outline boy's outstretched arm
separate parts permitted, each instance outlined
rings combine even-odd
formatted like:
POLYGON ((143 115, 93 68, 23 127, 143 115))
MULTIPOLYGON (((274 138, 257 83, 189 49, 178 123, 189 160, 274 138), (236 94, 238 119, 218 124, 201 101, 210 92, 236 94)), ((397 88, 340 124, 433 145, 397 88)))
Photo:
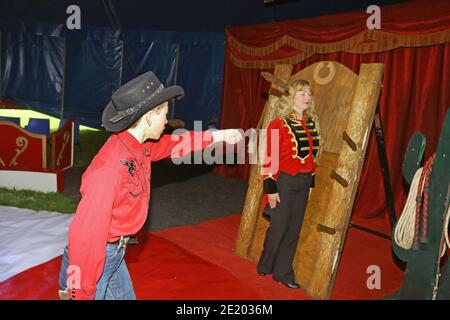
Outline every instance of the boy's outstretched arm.
POLYGON ((180 135, 173 134, 169 135, 164 135, 157 141, 146 142, 146 145, 150 148, 150 152, 152 157, 152 161, 156 161, 170 157, 182 157, 189 153, 201 150, 206 148, 214 143, 223 142, 230 144, 236 144, 243 140, 243 135, 241 130, 235 129, 222 129, 224 130, 206 131, 187 131, 180 135))

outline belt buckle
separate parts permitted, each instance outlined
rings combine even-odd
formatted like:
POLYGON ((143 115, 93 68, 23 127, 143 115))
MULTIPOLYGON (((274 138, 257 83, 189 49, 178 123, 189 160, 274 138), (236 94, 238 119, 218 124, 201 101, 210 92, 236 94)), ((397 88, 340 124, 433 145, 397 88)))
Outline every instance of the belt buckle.
POLYGON ((127 246, 128 242, 130 238, 129 236, 121 236, 119 242, 117 249, 118 252, 121 248, 124 248, 124 250, 127 246))

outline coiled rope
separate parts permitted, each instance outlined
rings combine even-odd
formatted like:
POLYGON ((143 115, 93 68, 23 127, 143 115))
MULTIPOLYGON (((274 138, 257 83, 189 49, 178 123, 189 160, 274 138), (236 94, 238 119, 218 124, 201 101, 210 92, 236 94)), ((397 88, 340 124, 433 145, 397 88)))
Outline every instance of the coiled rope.
POLYGON ((423 190, 419 190, 419 181, 423 171, 423 168, 419 168, 416 172, 412 181, 409 193, 404 207, 401 215, 396 225, 394 232, 394 240, 397 245, 402 248, 406 250, 411 249, 414 240, 416 220, 416 196, 419 192, 421 195, 423 190))
MULTIPOLYGON (((431 173, 433 164, 435 157, 434 153, 427 161, 424 167, 417 170, 414 176, 403 211, 394 230, 394 240, 398 246, 406 250, 412 249, 418 250, 419 246, 419 242, 428 243, 428 215, 429 177, 431 173), (421 212, 422 214, 422 223, 420 223, 421 212)), ((448 206, 443 223, 445 241, 442 247, 441 258, 445 253, 447 247, 450 247, 450 242, 448 232, 448 226, 450 218, 450 209, 448 206)))

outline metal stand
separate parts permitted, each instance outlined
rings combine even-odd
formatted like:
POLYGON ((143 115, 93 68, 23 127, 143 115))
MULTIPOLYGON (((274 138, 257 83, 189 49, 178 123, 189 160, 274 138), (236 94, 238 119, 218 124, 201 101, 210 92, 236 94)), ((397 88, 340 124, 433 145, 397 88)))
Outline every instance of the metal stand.
MULTIPOLYGON (((394 199, 391 181, 389 168, 387 158, 383 132, 381 124, 380 116, 380 112, 379 105, 377 105, 374 120, 378 152, 380 162, 383 175, 384 188, 386 201, 389 213, 390 228, 392 231, 397 221, 395 210, 394 199)), ((391 236, 353 223, 351 221, 350 226, 377 236, 391 240, 391 236)))

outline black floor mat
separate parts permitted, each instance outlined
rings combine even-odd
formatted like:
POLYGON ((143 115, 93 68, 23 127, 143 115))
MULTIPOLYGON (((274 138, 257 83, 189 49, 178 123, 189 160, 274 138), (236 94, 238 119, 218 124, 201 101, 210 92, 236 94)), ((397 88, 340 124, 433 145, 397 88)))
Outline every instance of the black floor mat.
POLYGON ((152 191, 148 218, 144 226, 146 231, 154 231, 171 227, 199 223, 206 220, 228 215, 241 213, 245 199, 247 188, 246 182, 235 179, 227 179, 212 174, 213 167, 204 164, 196 165, 174 165, 169 159, 152 164, 152 191))
MULTIPOLYGON (((203 164, 186 164, 176 165, 168 159, 152 163, 151 192, 151 198, 148 217, 143 229, 147 231, 155 231, 177 226, 200 223, 203 221, 231 214, 240 214, 242 210, 247 190, 247 183, 241 180, 233 179, 228 179, 214 175, 213 170, 214 166, 203 164)), ((80 200, 79 190, 81 181, 81 177, 86 168, 71 168, 65 174, 65 193, 76 201, 80 200)))

